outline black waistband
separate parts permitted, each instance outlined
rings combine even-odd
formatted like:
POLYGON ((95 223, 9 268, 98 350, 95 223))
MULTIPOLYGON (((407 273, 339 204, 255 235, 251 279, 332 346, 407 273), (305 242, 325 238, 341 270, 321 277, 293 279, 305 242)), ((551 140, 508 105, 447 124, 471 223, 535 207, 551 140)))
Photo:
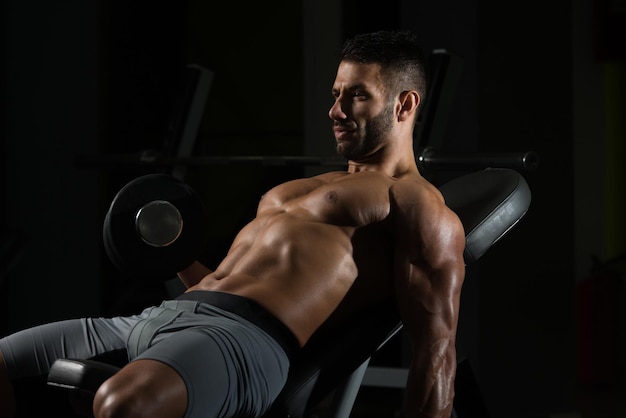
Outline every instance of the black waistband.
POLYGON ((190 300, 209 304, 242 317, 262 329, 272 337, 283 349, 291 360, 300 348, 298 340, 288 327, 281 321, 256 302, 248 298, 237 295, 221 292, 199 290, 184 293, 178 296, 176 300, 190 300))

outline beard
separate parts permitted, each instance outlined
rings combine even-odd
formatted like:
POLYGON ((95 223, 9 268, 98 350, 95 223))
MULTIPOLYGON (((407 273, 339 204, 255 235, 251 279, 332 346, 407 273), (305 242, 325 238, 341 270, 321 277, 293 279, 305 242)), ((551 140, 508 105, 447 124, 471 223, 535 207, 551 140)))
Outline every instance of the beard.
POLYGON ((386 136, 392 127, 392 120, 394 113, 394 104, 390 103, 377 115, 370 120, 366 122, 364 128, 360 130, 361 138, 360 140, 345 141, 338 143, 336 149, 338 154, 349 160, 359 160, 368 156, 378 149, 386 140, 386 136))

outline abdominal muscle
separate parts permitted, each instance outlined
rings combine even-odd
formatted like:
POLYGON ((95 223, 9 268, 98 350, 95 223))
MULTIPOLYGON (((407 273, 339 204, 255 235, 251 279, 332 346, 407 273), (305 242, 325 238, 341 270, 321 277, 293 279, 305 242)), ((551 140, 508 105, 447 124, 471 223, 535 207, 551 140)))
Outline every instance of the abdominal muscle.
POLYGON ((188 290, 206 290, 226 292, 246 297, 258 302, 289 327, 303 346, 311 335, 328 317, 341 301, 357 276, 357 268, 352 257, 351 234, 354 228, 341 227, 302 219, 289 213, 278 211, 257 218, 239 233, 227 256, 216 270, 188 290))
POLYGON ((256 218, 240 231, 226 257, 214 272, 210 273, 189 290, 207 290, 227 292, 250 298, 263 306, 286 325, 303 345, 341 303, 346 312, 356 309, 390 293, 388 270, 390 260, 389 243, 385 238, 385 221, 389 213, 389 187, 395 181, 376 172, 353 174, 329 173, 311 179, 297 180, 277 187, 268 192, 261 201, 256 218), (350 289, 349 301, 343 300, 350 289))

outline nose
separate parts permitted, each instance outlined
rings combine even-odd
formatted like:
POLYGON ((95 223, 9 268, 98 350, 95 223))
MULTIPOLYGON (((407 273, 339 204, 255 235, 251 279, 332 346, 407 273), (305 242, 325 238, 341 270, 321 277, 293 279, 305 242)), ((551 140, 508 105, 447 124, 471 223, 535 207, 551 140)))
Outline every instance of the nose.
POLYGON ((345 120, 347 117, 343 110, 341 106, 341 103, 339 99, 336 99, 334 103, 329 110, 329 118, 335 121, 341 120, 345 120))

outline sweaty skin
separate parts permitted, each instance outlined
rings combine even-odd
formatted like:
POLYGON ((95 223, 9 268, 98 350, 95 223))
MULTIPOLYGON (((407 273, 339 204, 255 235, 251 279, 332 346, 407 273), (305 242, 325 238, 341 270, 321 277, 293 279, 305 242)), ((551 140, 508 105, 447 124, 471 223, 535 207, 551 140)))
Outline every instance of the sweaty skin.
POLYGON ((388 270, 392 260, 389 220, 390 208, 389 189, 397 180, 377 172, 329 173, 313 178, 288 182, 269 191, 260 201, 257 217, 240 232, 223 262, 190 290, 210 290, 234 293, 258 301, 289 327, 303 345, 339 304, 357 277, 368 283, 367 294, 360 295, 352 302, 360 306, 390 294, 393 285, 388 270), (368 254, 356 260, 354 255, 368 254))
MULTIPOLYGON (((392 206, 399 204, 392 201, 391 189, 400 181, 373 170, 356 173, 327 173, 314 178, 291 181, 269 191, 261 200, 256 218, 238 234, 227 256, 220 265, 189 290, 208 290, 228 292, 250 298, 262 304, 289 327, 303 346, 315 330, 323 323, 342 300, 356 279, 367 283, 367 293, 354 295, 354 309, 389 297, 393 291, 393 279, 389 271, 395 256, 392 251, 394 237, 404 231, 396 231, 390 215, 392 206)), ((443 204, 436 191, 428 190, 434 203, 443 204)), ((413 179, 403 180, 421 182, 423 187, 433 188, 414 174, 413 179)))

